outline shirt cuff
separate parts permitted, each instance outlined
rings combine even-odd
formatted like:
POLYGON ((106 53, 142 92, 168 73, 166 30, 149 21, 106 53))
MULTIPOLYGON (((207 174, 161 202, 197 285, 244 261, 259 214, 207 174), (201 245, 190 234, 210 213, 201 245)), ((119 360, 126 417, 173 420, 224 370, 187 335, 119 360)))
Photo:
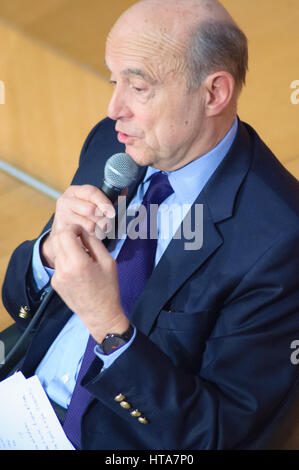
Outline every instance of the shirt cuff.
POLYGON ((53 275, 55 271, 54 269, 43 266, 40 255, 40 244, 43 239, 50 231, 50 230, 40 236, 38 240, 36 241, 33 249, 32 264, 32 270, 33 276, 36 286, 38 290, 42 290, 49 282, 53 275))
POLYGON ((117 358, 127 350, 132 343, 136 335, 136 328, 134 325, 134 330, 133 335, 130 340, 126 344, 119 348, 114 352, 108 355, 105 355, 102 350, 100 346, 100 345, 97 344, 94 349, 94 353, 103 361, 104 365, 102 371, 110 367, 117 358))

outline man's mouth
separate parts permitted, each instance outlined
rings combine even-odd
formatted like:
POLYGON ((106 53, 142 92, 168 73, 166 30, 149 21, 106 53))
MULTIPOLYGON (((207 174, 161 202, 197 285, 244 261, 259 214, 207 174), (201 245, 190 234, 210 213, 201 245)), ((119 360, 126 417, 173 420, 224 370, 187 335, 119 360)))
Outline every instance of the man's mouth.
POLYGON ((118 131, 118 135, 117 136, 120 143, 127 144, 133 139, 135 138, 135 137, 125 133, 118 131))

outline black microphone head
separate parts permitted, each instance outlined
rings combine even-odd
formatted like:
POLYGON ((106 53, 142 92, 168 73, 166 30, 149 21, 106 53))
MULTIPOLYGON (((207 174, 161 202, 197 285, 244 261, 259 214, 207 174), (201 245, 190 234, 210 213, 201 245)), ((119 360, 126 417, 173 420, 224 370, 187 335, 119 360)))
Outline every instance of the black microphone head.
POLYGON ((122 190, 123 189, 131 184, 137 178, 140 167, 135 162, 128 154, 124 153, 118 153, 110 157, 106 163, 104 171, 104 181, 108 186, 122 190))
POLYGON ((101 189, 108 198, 114 203, 122 190, 128 186, 136 180, 139 172, 139 167, 129 155, 125 153, 119 153, 113 155, 107 160, 104 171, 104 181, 101 187, 101 189))

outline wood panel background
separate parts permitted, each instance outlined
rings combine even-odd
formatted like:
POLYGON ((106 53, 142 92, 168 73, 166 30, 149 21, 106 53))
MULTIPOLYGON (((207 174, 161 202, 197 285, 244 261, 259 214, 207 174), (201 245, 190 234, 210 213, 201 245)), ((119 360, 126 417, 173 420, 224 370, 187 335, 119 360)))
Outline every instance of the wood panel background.
POLYGON ((104 116, 109 98, 110 88, 107 82, 102 80, 94 73, 79 66, 70 60, 17 31, 0 23, 0 43, 7 45, 0 59, 1 80, 5 82, 5 104, 0 106, 0 158, 14 165, 18 168, 43 181, 58 190, 63 190, 68 184, 77 165, 80 149, 87 134, 93 125, 104 116))

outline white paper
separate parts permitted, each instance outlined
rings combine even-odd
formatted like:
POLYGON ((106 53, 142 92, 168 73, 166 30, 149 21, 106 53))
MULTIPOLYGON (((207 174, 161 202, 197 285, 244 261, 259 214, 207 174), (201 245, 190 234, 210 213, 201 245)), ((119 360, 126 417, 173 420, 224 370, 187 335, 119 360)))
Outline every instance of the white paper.
POLYGON ((26 379, 20 371, 0 383, 0 450, 74 450, 74 448, 67 438, 57 417, 43 389, 37 376, 26 379))

